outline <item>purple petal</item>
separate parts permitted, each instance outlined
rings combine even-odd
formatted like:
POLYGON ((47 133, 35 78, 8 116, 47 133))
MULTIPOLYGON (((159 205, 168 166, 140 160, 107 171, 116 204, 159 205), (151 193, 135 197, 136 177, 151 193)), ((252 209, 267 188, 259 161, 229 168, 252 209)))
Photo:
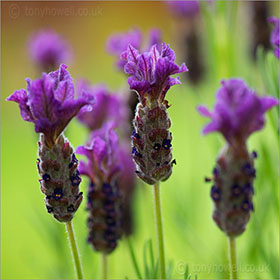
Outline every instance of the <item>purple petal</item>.
POLYGON ((197 109, 200 114, 205 117, 211 118, 212 116, 211 112, 210 112, 206 106, 198 106, 197 109))
POLYGON ((271 108, 279 104, 279 102, 276 98, 269 96, 265 97, 262 97, 261 99, 262 107, 262 111, 265 112, 271 108))
POLYGON ((28 104, 30 107, 33 115, 35 119, 46 118, 52 122, 54 122, 58 119, 56 113, 60 106, 59 102, 55 100, 54 95, 53 89, 55 81, 51 78, 46 75, 43 75, 42 79, 34 80, 31 84, 28 80, 29 87, 28 85, 29 97, 28 104))
POLYGON ((23 89, 16 91, 5 100, 8 101, 13 101, 18 103, 19 105, 20 111, 21 117, 22 115, 23 120, 27 121, 32 122, 34 119, 30 110, 30 108, 27 104, 27 100, 28 100, 26 91, 23 89))

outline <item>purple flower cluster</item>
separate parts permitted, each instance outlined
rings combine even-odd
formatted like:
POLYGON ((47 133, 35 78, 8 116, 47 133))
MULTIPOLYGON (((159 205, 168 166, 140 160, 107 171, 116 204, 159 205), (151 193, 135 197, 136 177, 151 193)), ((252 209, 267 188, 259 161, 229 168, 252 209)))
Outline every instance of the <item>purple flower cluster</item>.
POLYGON ((161 48, 155 45, 151 47, 150 51, 140 54, 138 50, 129 45, 126 51, 121 54, 121 58, 126 62, 124 69, 125 73, 129 75, 128 82, 130 89, 136 91, 142 104, 146 104, 146 97, 151 100, 158 100, 159 102, 163 102, 166 94, 170 87, 177 84, 180 84, 179 78, 169 77, 172 75, 188 71, 187 67, 184 63, 179 67, 175 62, 175 53, 169 46, 162 42, 161 48))
POLYGON ((71 52, 70 47, 66 41, 58 34, 50 29, 42 30, 32 35, 29 40, 28 46, 30 55, 33 61, 39 66, 41 70, 47 72, 52 71, 58 67, 62 63, 70 62, 69 61, 72 55, 71 52))
POLYGON ((198 110, 200 114, 206 117, 211 118, 211 122, 202 130, 204 134, 216 131, 220 132, 225 138, 227 143, 218 156, 215 167, 213 170, 213 180, 207 178, 207 182, 213 181, 213 185, 211 189, 211 197, 214 202, 215 206, 213 214, 213 218, 219 228, 229 236, 237 236, 243 233, 250 218, 250 212, 254 210, 253 201, 252 201, 254 192, 253 183, 256 176, 256 170, 254 166, 254 160, 257 156, 257 152, 249 153, 246 142, 248 137, 254 132, 262 129, 265 123, 264 115, 266 111, 278 104, 277 98, 269 97, 260 97, 252 90, 240 79, 231 79, 226 81, 222 81, 222 86, 217 93, 217 101, 213 111, 211 113, 205 106, 199 106, 198 110))
POLYGON ((168 7, 171 8, 171 9, 174 14, 174 15, 184 17, 193 17, 200 13, 199 1, 167 1, 168 7))
POLYGON ((217 101, 213 111, 211 112, 204 106, 199 106, 198 109, 201 114, 202 115, 211 119, 211 122, 203 128, 203 133, 205 134, 216 131, 220 132, 230 144, 237 143, 245 143, 250 134, 254 132, 262 129, 265 123, 264 116, 265 112, 274 106, 278 104, 278 100, 273 97, 268 96, 260 97, 251 89, 247 87, 243 80, 239 79, 223 80, 222 85, 217 92, 217 101))
POLYGON ((280 42, 279 36, 280 28, 279 30, 280 23, 280 19, 276 17, 270 17, 268 21, 274 25, 274 28, 271 34, 270 41, 274 48, 275 55, 279 60, 280 56, 279 48, 280 42))
POLYGON ((106 45, 107 50, 110 54, 115 55, 117 59, 116 66, 119 70, 123 70, 124 64, 125 66, 125 61, 119 59, 121 53, 125 51, 130 43, 134 48, 139 49, 141 48, 143 50, 148 49, 154 44, 158 45, 162 42, 160 30, 156 29, 151 29, 150 32, 149 36, 149 40, 146 46, 144 46, 142 36, 143 38, 141 31, 138 29, 133 29, 125 33, 117 33, 110 36, 107 41, 107 47, 106 45))
POLYGON ((16 91, 10 96, 7 99, 7 101, 13 101, 18 103, 19 105, 21 115, 24 120, 35 124, 35 129, 36 133, 43 133, 45 136, 45 140, 48 146, 51 147, 60 134, 61 134, 72 118, 76 116, 82 107, 93 102, 93 98, 88 98, 83 96, 75 100, 74 97, 74 87, 72 79, 68 71, 66 70, 67 66, 62 64, 58 71, 50 72, 49 74, 43 73, 42 78, 32 81, 27 78, 27 91, 23 89, 16 91))

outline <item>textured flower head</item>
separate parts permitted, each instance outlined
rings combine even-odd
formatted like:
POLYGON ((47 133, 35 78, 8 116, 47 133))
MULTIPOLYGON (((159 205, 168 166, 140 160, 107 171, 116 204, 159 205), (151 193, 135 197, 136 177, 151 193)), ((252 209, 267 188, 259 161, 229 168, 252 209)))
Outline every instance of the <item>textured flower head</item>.
POLYGON ((125 66, 125 61, 119 58, 122 52, 126 50, 129 44, 133 46, 134 48, 139 49, 149 49, 152 45, 156 44, 160 44, 162 42, 160 30, 156 29, 151 29, 150 31, 149 38, 148 42, 146 46, 144 46, 142 36, 143 38, 141 31, 136 28, 124 33, 117 33, 110 36, 107 41, 107 47, 106 45, 107 50, 110 54, 114 55, 118 58, 117 59, 116 65, 119 70, 123 70, 124 64, 125 66))
POLYGON ((106 86, 102 85, 91 85, 85 80, 80 80, 77 84, 77 95, 80 97, 86 97, 90 99, 94 98, 96 103, 85 106, 79 111, 78 116, 79 121, 88 127, 92 131, 101 128, 103 124, 109 121, 114 121, 121 127, 125 127, 128 116, 128 110, 124 101, 121 97, 109 91, 106 86))
POLYGON ((42 78, 32 81, 27 78, 27 92, 23 89, 16 91, 5 100, 19 103, 20 112, 22 117, 25 121, 33 122, 35 125, 35 129, 36 133, 44 133, 46 144, 50 147, 54 144, 59 135, 61 134, 72 118, 76 116, 82 107, 93 102, 93 98, 80 97, 74 101, 74 88, 71 76, 67 70, 66 71, 67 65, 62 64, 58 70, 50 73, 49 74, 43 73, 42 78))
POLYGON ((269 20, 270 23, 274 24, 274 28, 271 34, 270 41, 274 48, 275 55, 279 60, 280 56, 279 48, 280 42, 279 35, 280 29, 279 31, 280 19, 276 17, 270 17, 269 20))
POLYGON ((88 226, 89 229, 88 242, 92 244, 95 250, 100 251, 107 254, 112 252, 116 247, 119 240, 122 234, 122 205, 121 194, 118 183, 118 179, 122 168, 119 148, 118 137, 114 129, 114 124, 109 122, 104 125, 101 129, 92 132, 91 138, 89 142, 86 146, 78 146, 77 153, 87 157, 88 163, 81 162, 79 169, 80 173, 87 176, 90 180, 87 198, 88 197, 87 211, 89 211, 88 226))
POLYGON ((29 40, 29 45, 28 43, 29 51, 30 55, 33 60, 43 71, 47 72, 51 71, 55 69, 62 63, 68 62, 71 57, 71 51, 69 46, 65 40, 58 34, 52 30, 48 29, 46 30, 42 30, 35 34, 33 34, 29 40))
POLYGON ((101 182, 107 182, 109 183, 116 180, 121 168, 121 165, 119 161, 119 146, 118 137, 114 129, 114 123, 110 122, 104 125, 101 129, 93 131, 91 135, 90 140, 85 146, 79 146, 76 151, 76 153, 86 156, 88 160, 88 162, 81 161, 79 168, 80 173, 89 177, 94 183, 101 182))
POLYGON ((138 50, 129 45, 126 51, 121 54, 121 58, 126 61, 124 68, 125 73, 129 74, 128 82, 130 86, 130 89, 135 90, 139 96, 142 105, 146 103, 146 97, 150 100, 156 100, 163 102, 166 94, 170 87, 176 84, 180 84, 179 78, 170 77, 171 75, 187 71, 189 71, 184 63, 179 67, 175 62, 175 53, 169 46, 164 43, 163 42, 160 51, 156 45, 151 46, 150 51, 140 54, 138 50))
POLYGON ((262 129, 265 123, 264 115, 267 110, 279 103, 274 97, 260 97, 251 89, 247 86, 243 80, 239 79, 231 79, 229 80, 225 80, 221 82, 222 85, 219 89, 216 96, 216 104, 213 111, 211 112, 204 106, 199 106, 198 109, 201 115, 211 119, 210 123, 204 127, 203 132, 205 134, 216 131, 220 132, 230 144, 237 143, 244 143, 250 134, 254 132, 262 129))
POLYGON ((199 1, 167 1, 168 6, 170 7, 172 11, 176 16, 187 17, 191 17, 195 16, 200 12, 199 1))

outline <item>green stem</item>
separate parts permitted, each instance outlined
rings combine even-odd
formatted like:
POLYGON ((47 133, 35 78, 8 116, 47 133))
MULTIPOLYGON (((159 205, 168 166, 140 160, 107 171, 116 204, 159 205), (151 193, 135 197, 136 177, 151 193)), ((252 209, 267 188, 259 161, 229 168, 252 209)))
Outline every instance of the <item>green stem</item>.
POLYGON ((236 247, 235 238, 233 237, 229 237, 229 253, 230 271, 230 279, 238 279, 237 276, 237 264, 236 251, 236 247))
POLYGON ((142 279, 142 276, 139 268, 138 265, 134 251, 133 247, 131 243, 130 237, 125 238, 127 239, 127 241, 131 257, 134 267, 136 273, 138 278, 141 279, 142 279))
POLYGON ((107 279, 108 264, 107 259, 107 254, 103 253, 102 256, 102 279, 107 279))
POLYGON ((66 222, 66 228, 69 240, 71 250, 74 264, 76 273, 76 278, 79 279, 83 279, 83 275, 80 258, 76 242, 74 230, 72 223, 72 221, 68 221, 70 222, 66 222))
POLYGON ((160 194, 160 185, 158 181, 153 187, 154 193, 154 204, 155 214, 156 226, 157 238, 159 257, 159 265, 160 275, 160 279, 166 279, 165 260, 164 247, 163 232, 162 217, 161 213, 160 194))

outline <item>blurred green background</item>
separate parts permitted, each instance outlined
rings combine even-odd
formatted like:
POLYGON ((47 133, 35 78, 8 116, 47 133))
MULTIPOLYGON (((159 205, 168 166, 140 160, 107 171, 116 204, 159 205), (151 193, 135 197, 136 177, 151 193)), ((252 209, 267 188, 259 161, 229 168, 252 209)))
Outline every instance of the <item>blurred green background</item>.
MULTIPOLYGON (((178 38, 182 31, 182 22, 170 14, 164 2, 1 2, 1 202, 1 279, 61 279, 74 277, 72 262, 64 225, 57 222, 46 211, 39 185, 36 164, 38 135, 34 133, 33 124, 22 121, 17 104, 5 102, 5 98, 17 89, 25 88, 25 77, 36 78, 38 74, 27 53, 26 42, 31 32, 50 26, 68 40, 74 51, 74 59, 68 69, 75 80, 81 77, 89 78, 93 83, 106 82, 113 91, 127 87, 125 76, 114 69, 114 57, 107 54, 104 47, 107 37, 114 32, 126 31, 136 26, 146 34, 151 27, 161 28, 164 41, 179 53, 178 38), (42 15, 35 13, 37 9, 50 9, 50 14, 42 15), (70 8, 70 14, 59 12, 70 8)), ((256 63, 251 59, 250 48, 251 33, 250 8, 248 2, 220 1, 215 3, 202 2, 202 15, 197 22, 202 42, 203 60, 208 70, 201 83, 193 87, 185 78, 182 85, 173 87, 166 97, 172 105, 168 112, 172 121, 173 153, 177 163, 169 180, 161 184, 162 206, 167 262, 173 267, 171 277, 183 279, 186 264, 193 278, 204 279, 227 279, 227 239, 211 219, 213 205, 209 195, 210 185, 204 183, 204 177, 211 173, 218 152, 225 142, 217 133, 203 138, 200 131, 206 120, 199 116, 195 108, 202 103, 213 106, 214 96, 221 79, 232 77, 241 77, 260 94, 277 95, 278 62, 271 51, 265 54, 259 49, 259 58, 256 63)), ((259 156, 256 161, 257 175, 254 200, 255 210, 244 234, 237 239, 237 251, 240 268, 239 277, 243 279, 279 279, 279 173, 278 114, 275 108, 267 116, 267 122, 264 130, 253 135, 249 142, 249 149, 258 151, 259 156)), ((133 204, 135 223, 134 234, 131 239, 142 271, 144 262, 144 243, 151 238, 156 255, 155 231, 152 198, 152 187, 143 185, 139 180, 133 204)), ((100 257, 86 242, 87 232, 86 223, 85 198, 73 221, 86 279, 100 278, 100 257)), ((116 250, 109 256, 109 279, 136 278, 126 242, 123 238, 116 250)), ((87 132, 75 119, 65 132, 75 148, 85 142, 87 132)), ((269 2, 270 14, 279 16, 278 2, 269 2)), ((87 183, 85 178, 81 185, 82 191, 86 192, 87 183)), ((182 58, 178 55, 177 63, 182 63, 182 58)))

